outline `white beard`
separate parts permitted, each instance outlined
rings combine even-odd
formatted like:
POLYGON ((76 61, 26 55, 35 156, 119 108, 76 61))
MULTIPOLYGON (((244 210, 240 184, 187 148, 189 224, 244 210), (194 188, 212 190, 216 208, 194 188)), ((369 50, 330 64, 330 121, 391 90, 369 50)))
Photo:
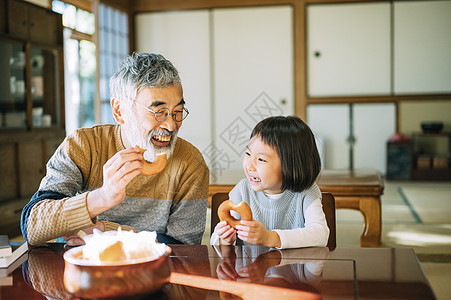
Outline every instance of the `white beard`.
POLYGON ((141 129, 141 124, 138 122, 136 117, 129 118, 129 122, 128 126, 123 127, 126 137, 131 145, 134 146, 138 145, 140 148, 148 150, 144 154, 144 159, 149 162, 154 162, 156 154, 165 153, 168 159, 172 155, 176 143, 178 130, 171 132, 161 129, 155 129, 150 132, 147 136, 141 129), (169 145, 165 147, 157 147, 153 144, 151 140, 154 135, 162 135, 160 134, 171 135, 171 139, 169 145))

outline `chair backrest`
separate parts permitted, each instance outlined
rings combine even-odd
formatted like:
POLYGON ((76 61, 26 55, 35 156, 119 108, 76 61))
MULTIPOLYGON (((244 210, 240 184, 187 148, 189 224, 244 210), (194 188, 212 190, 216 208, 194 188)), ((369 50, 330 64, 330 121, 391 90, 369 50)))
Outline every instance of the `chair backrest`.
POLYGON ((210 233, 210 237, 214 231, 215 226, 220 222, 218 214, 218 208, 222 202, 229 199, 228 193, 219 192, 214 194, 213 195, 211 199, 211 212, 210 233))
MULTIPOLYGON (((327 246, 331 251, 335 249, 336 245, 336 222, 335 201, 335 197, 330 193, 322 192, 322 204, 326 219, 330 232, 328 241, 327 246)), ((211 207, 211 219, 210 236, 214 231, 214 229, 217 223, 219 223, 219 218, 217 213, 219 205, 225 200, 229 199, 228 193, 216 193, 212 196, 211 207)))
POLYGON ((328 241, 327 246, 331 251, 335 249, 336 247, 336 216, 335 199, 332 193, 322 192, 322 204, 327 224, 330 230, 329 238, 328 241))

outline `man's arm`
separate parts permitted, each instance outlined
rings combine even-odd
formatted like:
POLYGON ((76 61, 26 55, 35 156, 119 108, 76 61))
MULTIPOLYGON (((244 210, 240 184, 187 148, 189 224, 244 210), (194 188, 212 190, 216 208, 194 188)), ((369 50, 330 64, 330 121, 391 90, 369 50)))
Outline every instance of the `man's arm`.
POLYGON ((92 174, 92 169, 89 164, 98 163, 92 156, 89 143, 83 143, 83 135, 79 134, 65 140, 49 161, 47 165, 47 173, 41 183, 39 190, 33 197, 22 212, 21 221, 21 228, 25 239, 31 244, 39 244, 55 238, 73 234, 84 228, 93 226, 97 215, 121 202, 125 196, 125 188, 130 180, 140 173, 142 166, 142 156, 137 149, 132 148, 120 151, 105 163, 96 174, 92 174), (101 178, 103 183, 102 187, 87 185, 85 180, 88 175, 97 178, 101 178), (75 157, 80 163, 75 162, 64 149, 70 149, 76 153, 75 157), (81 162, 84 166, 80 168, 81 162))
POLYGON ((56 151, 47 164, 46 175, 41 182, 39 189, 33 196, 29 203, 24 207, 21 217, 21 227, 24 238, 31 244, 37 244, 69 234, 71 232, 84 227, 94 225, 86 209, 86 193, 81 193, 84 185, 83 180, 83 175, 78 167, 63 149, 64 143, 67 143, 67 138, 60 147, 56 151))
POLYGON ((94 221, 90 218, 86 208, 86 193, 71 197, 60 198, 62 195, 58 193, 49 191, 38 191, 24 208, 21 217, 21 225, 22 233, 26 241, 33 245, 40 244, 52 239, 65 235, 69 235, 73 232, 94 225, 94 221))

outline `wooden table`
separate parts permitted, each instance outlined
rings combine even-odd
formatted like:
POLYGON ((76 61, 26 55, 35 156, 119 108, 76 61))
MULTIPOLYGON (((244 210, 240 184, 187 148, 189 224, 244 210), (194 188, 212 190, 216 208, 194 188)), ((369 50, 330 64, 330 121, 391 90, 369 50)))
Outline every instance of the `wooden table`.
MULTIPOLYGON (((435 299, 433 292, 412 249, 406 248, 340 248, 330 251, 326 248, 305 248, 284 250, 255 246, 226 246, 220 247, 201 245, 169 245, 173 251, 170 260, 172 272, 196 277, 201 276, 203 283, 215 283, 208 288, 198 288, 180 284, 168 283, 160 292, 133 299, 232 299, 231 295, 216 291, 223 285, 234 286, 237 280, 246 286, 273 290, 273 286, 294 292, 302 292, 315 298, 333 299, 435 299), (237 274, 235 280, 227 280, 227 274, 237 274)), ((62 244, 46 244, 44 247, 30 249, 28 260, 9 275, 12 279, 12 285, 0 287, 1 298, 10 300, 19 299, 78 299, 67 292, 63 284, 64 262, 62 256, 65 250, 62 244)), ((272 295, 271 299, 287 299, 281 295, 272 295)), ((259 300, 269 299, 264 297, 259 300)), ((195 284, 194 281, 187 284, 195 284)))
POLYGON ((362 213, 364 220, 364 229, 360 239, 360 245, 363 247, 376 247, 380 244, 382 228, 381 201, 381 197, 384 189, 384 183, 380 173, 378 171, 369 169, 357 169, 353 170, 343 169, 337 170, 322 170, 318 180, 318 184, 322 192, 329 192, 334 195, 336 202, 336 208, 342 208, 358 210, 362 213))
MULTIPOLYGON (((322 192, 329 192, 334 195, 336 203, 336 208, 342 208, 358 210, 362 213, 364 221, 364 227, 363 232, 360 238, 360 245, 363 247, 376 247, 380 244, 382 228, 381 203, 381 198, 384 188, 384 183, 380 173, 376 170, 368 169, 356 169, 352 171, 347 169, 339 169, 335 170, 322 170, 317 182, 322 192)), ((211 196, 215 193, 220 192, 224 192, 228 193, 235 186, 230 184, 211 184, 209 190, 209 203, 211 203, 211 196)), ((242 178, 237 178, 237 182, 242 178)))

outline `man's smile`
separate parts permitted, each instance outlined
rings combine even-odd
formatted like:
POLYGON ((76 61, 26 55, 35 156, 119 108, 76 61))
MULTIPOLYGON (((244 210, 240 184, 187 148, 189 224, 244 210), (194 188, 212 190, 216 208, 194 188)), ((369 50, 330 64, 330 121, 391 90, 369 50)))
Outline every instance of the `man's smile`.
POLYGON ((155 140, 155 141, 164 142, 169 142, 171 139, 171 135, 156 135, 151 138, 155 140))

